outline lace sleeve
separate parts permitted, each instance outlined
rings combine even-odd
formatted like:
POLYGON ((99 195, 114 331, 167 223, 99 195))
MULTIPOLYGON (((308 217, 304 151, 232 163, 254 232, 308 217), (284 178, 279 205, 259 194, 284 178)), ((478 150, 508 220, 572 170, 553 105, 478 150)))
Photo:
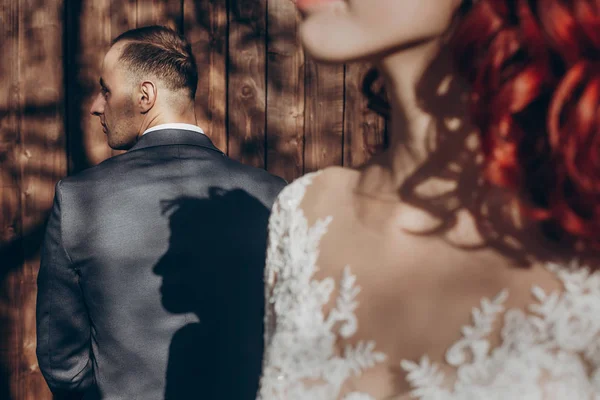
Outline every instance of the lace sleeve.
POLYGON ((289 220, 290 214, 285 212, 283 205, 284 198, 280 195, 274 203, 269 221, 268 232, 268 243, 264 276, 265 286, 265 302, 264 332, 265 348, 268 348, 270 342, 276 325, 276 319, 274 307, 274 298, 273 293, 277 277, 277 272, 281 267, 281 263, 284 258, 286 237, 289 225, 289 220))

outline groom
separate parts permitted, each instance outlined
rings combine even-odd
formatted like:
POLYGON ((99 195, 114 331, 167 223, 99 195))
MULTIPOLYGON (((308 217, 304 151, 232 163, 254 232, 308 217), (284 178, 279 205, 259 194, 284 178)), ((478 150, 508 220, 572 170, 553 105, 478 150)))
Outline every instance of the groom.
POLYGON ((196 65, 189 43, 169 28, 153 26, 128 31, 116 38, 103 61, 99 92, 90 110, 99 119, 110 147, 127 151, 77 175, 66 178, 57 184, 55 198, 45 237, 38 281, 37 318, 37 354, 40 368, 55 398, 141 399, 254 399, 258 383, 262 351, 262 318, 263 306, 262 271, 268 214, 273 201, 286 182, 259 169, 244 166, 226 157, 195 124, 194 101, 198 78, 196 65))

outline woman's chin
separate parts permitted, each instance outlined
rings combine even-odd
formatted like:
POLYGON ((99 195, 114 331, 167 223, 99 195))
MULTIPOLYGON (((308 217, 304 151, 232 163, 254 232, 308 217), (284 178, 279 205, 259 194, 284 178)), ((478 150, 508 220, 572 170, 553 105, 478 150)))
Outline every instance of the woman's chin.
POLYGON ((305 52, 313 59, 320 62, 338 64, 349 62, 357 58, 357 52, 349 46, 347 44, 341 43, 333 37, 326 35, 315 34, 315 31, 310 29, 310 25, 302 25, 300 31, 300 36, 305 52))

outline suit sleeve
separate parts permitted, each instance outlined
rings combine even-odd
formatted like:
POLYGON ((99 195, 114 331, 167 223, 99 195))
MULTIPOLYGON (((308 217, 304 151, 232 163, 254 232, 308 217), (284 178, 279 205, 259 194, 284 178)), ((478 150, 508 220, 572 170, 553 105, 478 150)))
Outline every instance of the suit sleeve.
POLYGON ((94 384, 94 379, 90 333, 90 322, 79 281, 79 272, 72 262, 63 242, 63 215, 61 193, 61 181, 56 186, 53 207, 48 222, 41 253, 41 263, 38 278, 38 289, 36 311, 37 341, 37 356, 40 369, 50 388, 57 398, 77 398, 77 393, 83 393, 94 384))

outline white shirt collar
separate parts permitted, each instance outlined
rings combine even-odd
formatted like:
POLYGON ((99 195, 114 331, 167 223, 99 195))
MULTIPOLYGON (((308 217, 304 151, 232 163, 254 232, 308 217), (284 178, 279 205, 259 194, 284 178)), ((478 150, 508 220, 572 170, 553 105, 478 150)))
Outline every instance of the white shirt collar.
POLYGON ((142 135, 144 135, 150 132, 167 129, 189 130, 204 134, 203 130, 197 126, 191 124, 183 123, 169 123, 165 124, 162 124, 154 126, 146 130, 142 135))

